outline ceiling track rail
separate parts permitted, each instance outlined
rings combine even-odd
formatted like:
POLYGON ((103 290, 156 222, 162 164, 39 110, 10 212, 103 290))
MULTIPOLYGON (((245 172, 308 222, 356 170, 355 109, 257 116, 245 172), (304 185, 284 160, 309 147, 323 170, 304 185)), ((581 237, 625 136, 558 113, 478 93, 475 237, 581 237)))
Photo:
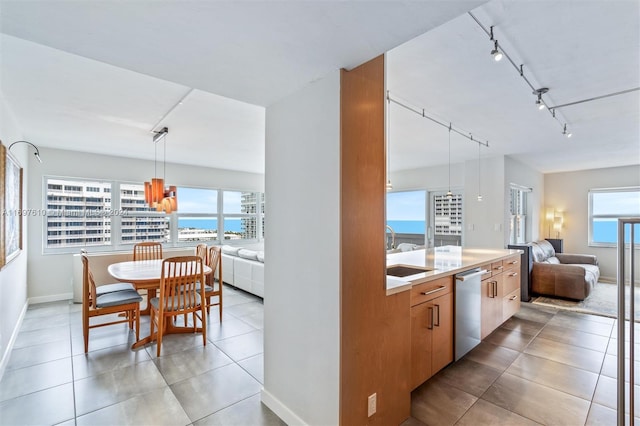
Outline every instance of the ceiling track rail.
POLYGON ((387 91, 387 101, 391 103, 391 102, 408 110, 420 116, 448 129, 448 130, 468 139, 473 142, 477 143, 479 146, 483 146, 489 148, 489 141, 485 140, 485 141, 474 137, 472 133, 453 127, 452 123, 447 123, 439 120, 427 114, 424 108, 420 108, 406 104, 396 98, 392 97, 389 91, 387 91))
POLYGON ((551 106, 547 107, 551 110, 556 110, 554 109, 570 106, 602 99, 616 96, 629 93, 640 90, 640 86, 635 88, 629 89, 602 95, 584 99, 572 102, 559 105, 551 106))

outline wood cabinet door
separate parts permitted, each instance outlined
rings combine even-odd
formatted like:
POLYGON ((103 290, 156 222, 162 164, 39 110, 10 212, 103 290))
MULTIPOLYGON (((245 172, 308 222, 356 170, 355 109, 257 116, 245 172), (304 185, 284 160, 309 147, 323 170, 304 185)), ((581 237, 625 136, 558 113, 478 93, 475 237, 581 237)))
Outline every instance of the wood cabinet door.
POLYGON ((434 299, 431 303, 433 305, 434 325, 432 332, 433 335, 432 340, 432 374, 434 374, 453 361, 454 354, 453 349, 453 294, 450 293, 434 299))
POLYGON ((414 389, 432 376, 432 341, 434 322, 434 307, 430 301, 411 307, 411 387, 414 389))
POLYGON ((501 324, 502 320, 502 296, 500 296, 502 289, 502 282, 501 275, 499 274, 482 281, 481 288, 481 338, 483 339, 489 335, 495 328, 501 324))

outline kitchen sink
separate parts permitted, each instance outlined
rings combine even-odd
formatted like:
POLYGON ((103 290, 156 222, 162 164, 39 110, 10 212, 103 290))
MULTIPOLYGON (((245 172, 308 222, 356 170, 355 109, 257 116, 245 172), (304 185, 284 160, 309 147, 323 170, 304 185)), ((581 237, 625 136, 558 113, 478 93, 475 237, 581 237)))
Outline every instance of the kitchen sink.
POLYGON ((411 266, 395 265, 397 266, 391 266, 387 268, 387 275, 399 277, 404 277, 434 270, 430 268, 415 267, 411 266))

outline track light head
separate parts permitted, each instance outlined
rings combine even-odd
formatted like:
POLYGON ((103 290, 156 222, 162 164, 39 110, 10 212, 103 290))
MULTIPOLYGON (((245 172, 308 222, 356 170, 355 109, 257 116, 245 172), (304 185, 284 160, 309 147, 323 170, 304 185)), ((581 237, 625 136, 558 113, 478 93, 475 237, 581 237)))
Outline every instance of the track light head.
POLYGON ((546 93, 550 90, 544 86, 543 88, 537 89, 533 91, 533 94, 537 95, 537 99, 535 103, 539 110, 543 110, 547 107, 541 97, 543 95, 542 94, 546 93))
POLYGON ((496 62, 500 61, 503 57, 503 55, 498 48, 498 42, 496 39, 494 42, 494 48, 495 49, 491 50, 491 54, 496 62))
POLYGON ((566 136, 567 138, 571 138, 572 137, 572 133, 571 132, 567 130, 567 126, 565 122, 562 134, 566 136))

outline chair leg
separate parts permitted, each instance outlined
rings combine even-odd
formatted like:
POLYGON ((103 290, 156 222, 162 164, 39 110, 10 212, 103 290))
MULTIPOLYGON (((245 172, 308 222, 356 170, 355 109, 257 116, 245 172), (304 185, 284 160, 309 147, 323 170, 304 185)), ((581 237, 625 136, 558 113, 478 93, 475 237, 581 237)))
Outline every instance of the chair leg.
POLYGON ((223 308, 223 304, 222 297, 223 299, 222 292, 222 286, 220 283, 221 289, 220 287, 219 302, 219 312, 220 322, 222 323, 223 308))
POLYGON ((160 357, 162 340, 163 332, 164 321, 164 317, 163 315, 159 315, 158 320, 157 342, 157 357, 160 357))
POLYGON ((140 321, 140 314, 139 303, 136 307, 135 311, 135 315, 136 337, 136 342, 139 341, 140 321))
POLYGON ((83 327, 84 347, 84 352, 87 353, 88 351, 88 347, 89 327, 89 319, 87 315, 83 313, 83 327))
POLYGON ((210 309, 212 297, 210 295, 207 299, 206 306, 206 311, 208 317, 210 313, 210 309))
POLYGON ((203 346, 206 346, 207 339, 206 338, 206 329, 207 323, 205 315, 205 311, 204 306, 201 306, 201 314, 202 330, 203 342, 203 346))

